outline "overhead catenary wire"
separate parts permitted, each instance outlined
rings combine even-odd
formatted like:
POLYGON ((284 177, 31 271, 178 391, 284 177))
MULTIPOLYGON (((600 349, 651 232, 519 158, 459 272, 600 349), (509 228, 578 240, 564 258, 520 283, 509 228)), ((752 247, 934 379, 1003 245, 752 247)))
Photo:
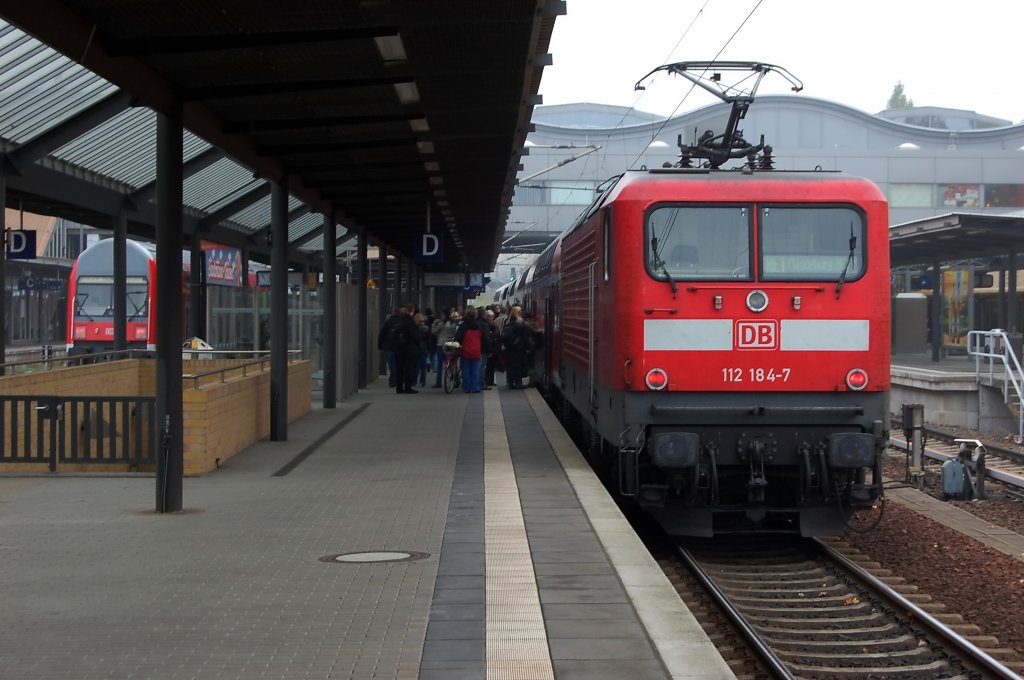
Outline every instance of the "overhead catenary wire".
MULTIPOLYGON (((705 0, 664 60, 665 64, 669 62, 673 53, 678 49, 704 12, 712 0, 705 0)), ((716 60, 732 42, 764 1, 759 0, 718 51, 715 56, 716 60)), ((632 105, 627 109, 618 122, 605 137, 605 144, 611 138, 611 134, 622 127, 629 114, 633 112, 644 95, 642 90, 637 96, 632 105)), ((657 137, 691 94, 696 85, 692 85, 684 94, 669 116, 664 119, 652 139, 657 137)), ((589 156, 584 159, 584 163, 577 175, 577 180, 582 179, 593 157, 589 156)), ((524 254, 511 254, 495 263, 495 267, 507 263, 516 258, 522 258, 524 254)), ((562 202, 555 207, 553 217, 557 217, 567 204, 569 193, 562 202)), ((598 154, 600 167, 604 166, 605 154, 598 154)), ((642 152, 627 166, 632 168, 643 154, 642 152)), ((538 225, 534 224, 529 229, 520 231, 527 231, 538 225)), ((586 144, 590 144, 589 137, 586 144)))
MULTIPOLYGON (((718 58, 732 42, 764 1, 759 0, 715 55, 713 61, 717 60, 718 58)), ((664 129, 668 123, 676 114, 694 90, 697 85, 691 83, 690 87, 685 93, 669 115, 665 117, 658 129, 652 137, 653 141, 664 129)), ((643 150, 633 161, 630 165, 631 169, 647 149, 643 150)), ((705 69, 702 75, 707 73, 707 69, 705 69)))

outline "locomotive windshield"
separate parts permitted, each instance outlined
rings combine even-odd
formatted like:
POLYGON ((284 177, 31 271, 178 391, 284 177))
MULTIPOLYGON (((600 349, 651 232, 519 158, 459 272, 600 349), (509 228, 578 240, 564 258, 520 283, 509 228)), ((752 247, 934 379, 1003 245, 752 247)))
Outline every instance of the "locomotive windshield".
MULTIPOLYGON (((113 304, 114 285, 112 277, 91 277, 79 277, 76 290, 76 319, 85 320, 113 316, 113 304)), ((126 287, 126 311, 128 320, 138 320, 146 317, 148 313, 147 304, 147 284, 145 278, 129 276, 126 287)))
POLYGON ((749 245, 751 240, 750 209, 746 206, 669 206, 655 208, 647 218, 647 265, 652 276, 661 280, 750 280, 749 245))
POLYGON ((647 216, 645 245, 648 272, 653 278, 668 282, 692 280, 752 281, 751 250, 753 227, 751 215, 757 213, 758 255, 758 279, 768 281, 852 281, 863 275, 865 263, 864 217, 859 211, 847 206, 745 205, 656 206, 647 216))
POLYGON ((772 206, 760 208, 759 225, 761 260, 761 280, 821 280, 832 281, 857 279, 862 275, 864 267, 864 220, 862 214, 849 207, 772 206))

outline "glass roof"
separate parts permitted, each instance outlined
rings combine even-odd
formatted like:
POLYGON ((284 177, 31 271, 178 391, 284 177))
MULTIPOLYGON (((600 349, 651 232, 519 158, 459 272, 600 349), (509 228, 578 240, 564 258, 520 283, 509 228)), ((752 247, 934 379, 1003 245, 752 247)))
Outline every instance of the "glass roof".
MULTIPOLYGON (((157 114, 149 108, 135 108, 126 110, 85 134, 53 152, 52 156, 126 184, 134 189, 156 180, 156 152, 157 114)), ((183 159, 186 161, 210 148, 209 144, 186 130, 183 137, 183 159)))
POLYGON ((228 203, 263 184, 265 180, 254 178, 252 171, 227 158, 223 158, 204 169, 185 178, 183 188, 183 199, 186 204, 194 207, 207 214, 214 212, 228 203))
POLYGON ((0 138, 20 144, 34 138, 117 91, 116 86, 0 19, 0 129, 0 138))
MULTIPOLYGON (((20 145, 56 128, 74 116, 96 105, 119 90, 116 86, 4 21, 0 19, 0 141, 20 145)), ((153 183, 156 178, 156 156, 157 114, 149 108, 139 107, 125 110, 52 152, 49 156, 120 184, 126 193, 153 183)), ((253 171, 226 157, 184 178, 183 199, 185 206, 208 216, 264 184, 267 180, 254 178, 253 171)), ((269 226, 271 217, 271 200, 269 194, 221 222, 224 227, 249 234, 269 226)), ((323 215, 307 212, 289 224, 289 241, 300 238, 322 227, 323 215)), ((183 160, 187 161, 210 149, 210 144, 186 130, 183 136, 183 160)), ((288 210, 292 214, 304 204, 299 200, 289 195, 288 210)), ((306 244, 302 251, 315 250, 306 244)))

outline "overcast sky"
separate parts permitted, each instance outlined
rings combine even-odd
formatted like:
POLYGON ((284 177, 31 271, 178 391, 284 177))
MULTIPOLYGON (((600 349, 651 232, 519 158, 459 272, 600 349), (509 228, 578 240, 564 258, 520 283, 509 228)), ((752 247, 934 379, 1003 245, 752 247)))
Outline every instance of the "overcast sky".
MULTIPOLYGON (((884 109, 896 83, 902 81, 907 96, 917 105, 963 109, 1016 122, 1024 121, 1024 0, 927 0, 567 0, 567 14, 557 18, 550 46, 554 64, 545 68, 540 91, 545 105, 584 102, 620 105, 662 115, 687 112, 713 100, 695 93, 683 99, 691 86, 682 77, 660 75, 642 92, 634 92, 634 84, 650 70, 664 63, 715 59, 761 61, 783 66, 804 83, 803 96, 828 99, 874 114, 884 109)), ((788 85, 776 75, 766 77, 759 90, 760 94, 789 92, 788 85)))

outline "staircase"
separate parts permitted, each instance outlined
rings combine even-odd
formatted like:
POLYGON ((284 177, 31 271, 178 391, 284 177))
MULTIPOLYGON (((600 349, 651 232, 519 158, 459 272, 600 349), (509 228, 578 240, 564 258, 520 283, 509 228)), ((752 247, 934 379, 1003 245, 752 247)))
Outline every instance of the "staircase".
POLYGON ((976 381, 980 384, 1001 388, 1004 401, 1018 421, 1018 436, 1024 438, 1024 410, 1021 405, 1024 401, 1024 372, 1009 337, 1003 329, 994 329, 990 331, 970 331, 968 335, 968 355, 975 358, 976 370, 976 381))

